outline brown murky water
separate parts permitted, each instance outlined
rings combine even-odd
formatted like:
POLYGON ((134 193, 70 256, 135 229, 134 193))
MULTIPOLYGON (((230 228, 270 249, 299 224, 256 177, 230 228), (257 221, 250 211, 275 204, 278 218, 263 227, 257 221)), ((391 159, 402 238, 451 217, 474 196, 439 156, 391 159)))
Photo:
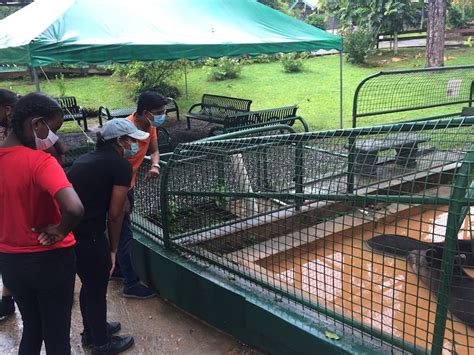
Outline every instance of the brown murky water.
MULTIPOLYGON (((446 208, 397 219, 393 224, 380 226, 375 229, 359 232, 351 238, 345 237, 341 234, 322 239, 311 245, 296 251, 290 251, 261 260, 258 264, 279 275, 280 280, 302 291, 311 301, 365 324, 376 330, 385 332, 394 338, 402 339, 423 349, 431 347, 436 307, 436 298, 425 285, 419 283, 418 278, 404 259, 375 253, 363 242, 377 234, 397 234, 428 242, 443 240, 447 218, 446 208)), ((444 346, 446 353, 474 353, 474 330, 449 315, 445 337, 444 346)), ((474 217, 469 221, 467 217, 459 234, 459 239, 471 239, 468 228, 474 217)))

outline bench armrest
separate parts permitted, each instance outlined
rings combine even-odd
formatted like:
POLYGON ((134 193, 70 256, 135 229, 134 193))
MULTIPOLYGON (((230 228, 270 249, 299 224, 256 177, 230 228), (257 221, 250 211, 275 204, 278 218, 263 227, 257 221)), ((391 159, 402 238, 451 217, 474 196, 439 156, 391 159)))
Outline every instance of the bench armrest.
POLYGON ((101 118, 106 118, 108 120, 112 119, 111 116, 109 109, 105 106, 100 106, 98 110, 98 116, 101 118))
POLYGON ((85 109, 81 106, 79 106, 78 109, 84 119, 88 118, 87 117, 87 113, 85 109))
POLYGON ((192 105, 188 111, 188 113, 192 113, 192 110, 197 107, 202 107, 202 103, 198 103, 193 105, 192 105))

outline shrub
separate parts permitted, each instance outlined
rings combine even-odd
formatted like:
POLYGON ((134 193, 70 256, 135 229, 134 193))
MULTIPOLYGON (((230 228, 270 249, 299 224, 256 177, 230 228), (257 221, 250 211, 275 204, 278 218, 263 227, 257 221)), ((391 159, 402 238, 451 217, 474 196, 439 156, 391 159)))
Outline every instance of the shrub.
POLYGON ((113 65, 114 75, 124 77, 132 81, 133 85, 132 89, 133 95, 132 95, 135 99, 142 91, 152 90, 157 91, 166 96, 170 96, 176 99, 179 95, 179 90, 173 86, 172 87, 169 83, 179 79, 182 73, 183 63, 182 61, 154 61, 152 62, 134 62, 123 65, 113 65))
POLYGON ((99 111, 97 107, 84 107, 84 110, 87 116, 87 117, 91 118, 98 117, 99 113, 99 111))
POLYGON ((59 96, 65 96, 66 92, 66 86, 64 77, 63 73, 58 74, 60 75, 55 75, 55 83, 58 88, 59 94, 59 96))
POLYGON ((250 56, 241 58, 240 63, 248 64, 261 63, 269 63, 277 61, 281 58, 278 54, 267 55, 269 54, 262 54, 257 56, 251 57, 250 56))
POLYGON ((285 72, 290 73, 301 72, 303 69, 303 60, 302 58, 298 58, 296 54, 294 53, 289 53, 285 54, 281 54, 281 58, 280 60, 283 66, 285 72))
POLYGON ((347 55, 347 61, 356 64, 360 64, 364 63, 368 55, 373 52, 374 44, 374 36, 369 32, 365 30, 360 29, 352 32, 346 32, 344 36, 344 51, 347 55))
POLYGON ((449 28, 456 29, 460 29, 468 27, 468 24, 466 20, 462 15, 462 11, 456 6, 451 4, 452 5, 448 5, 447 20, 447 24, 449 28))
POLYGON ((218 59, 209 58, 205 63, 208 68, 208 79, 211 80, 221 81, 224 80, 235 79, 240 76, 241 68, 237 60, 226 57, 223 57, 218 59))
POLYGON ((324 30, 326 22, 325 17, 324 15, 316 14, 318 13, 314 13, 307 17, 308 18, 304 21, 307 23, 313 26, 324 30))
POLYGON ((263 4, 276 10, 278 10, 286 14, 289 14, 289 11, 287 9, 287 5, 284 1, 280 0, 259 0, 257 1, 263 4))

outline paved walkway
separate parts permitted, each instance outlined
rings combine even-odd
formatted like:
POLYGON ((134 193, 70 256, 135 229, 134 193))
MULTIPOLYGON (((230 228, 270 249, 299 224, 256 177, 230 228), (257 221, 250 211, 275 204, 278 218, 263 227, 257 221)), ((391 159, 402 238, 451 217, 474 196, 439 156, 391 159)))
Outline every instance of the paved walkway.
MULTIPOLYGON (((234 355, 242 354, 257 355, 261 353, 241 343, 236 339, 218 330, 177 308, 159 297, 147 300, 139 300, 122 298, 120 283, 112 280, 109 285, 108 298, 108 319, 122 322, 122 331, 118 334, 132 334, 135 339, 135 346, 122 354, 148 354, 152 355, 167 354, 194 354, 217 355, 221 354, 234 355)), ((17 310, 15 315, 0 323, 0 354, 4 355, 17 354, 22 330, 21 316, 17 310)), ((71 336, 72 354, 90 354, 82 348, 79 335, 82 330, 82 321, 79 308, 78 296, 80 285, 79 279, 76 283, 75 300, 72 319, 71 336)))

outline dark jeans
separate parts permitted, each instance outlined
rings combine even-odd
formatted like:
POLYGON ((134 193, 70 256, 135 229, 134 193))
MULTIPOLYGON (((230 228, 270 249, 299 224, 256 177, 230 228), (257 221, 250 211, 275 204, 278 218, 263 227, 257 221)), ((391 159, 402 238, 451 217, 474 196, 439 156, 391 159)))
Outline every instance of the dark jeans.
MULTIPOLYGON (((123 285, 124 291, 138 284, 139 280, 138 276, 133 269, 132 264, 130 252, 130 245, 133 238, 133 233, 131 227, 131 221, 129 215, 125 215, 123 221, 118 249, 117 253, 116 270, 121 272, 124 278, 123 285)), ((132 209, 134 205, 134 192, 133 187, 128 193, 128 199, 132 209)))
POLYGON ((23 322, 23 333, 19 349, 19 355, 29 355, 40 354, 41 347, 44 339, 47 355, 63 355, 71 353, 70 340, 71 311, 73 300, 75 277, 75 255, 72 247, 57 249, 45 252, 12 254, 0 253, 0 268, 3 274, 3 281, 5 285, 11 292, 19 308, 23 322))
POLYGON ((80 292, 80 305, 84 328, 84 333, 91 337, 93 344, 99 346, 107 343, 106 318, 107 309, 106 302, 106 296, 109 277, 111 266, 110 249, 108 241, 104 233, 92 234, 85 236, 76 234, 77 243, 75 249, 77 260, 77 272, 81 280, 82 284, 80 292))

